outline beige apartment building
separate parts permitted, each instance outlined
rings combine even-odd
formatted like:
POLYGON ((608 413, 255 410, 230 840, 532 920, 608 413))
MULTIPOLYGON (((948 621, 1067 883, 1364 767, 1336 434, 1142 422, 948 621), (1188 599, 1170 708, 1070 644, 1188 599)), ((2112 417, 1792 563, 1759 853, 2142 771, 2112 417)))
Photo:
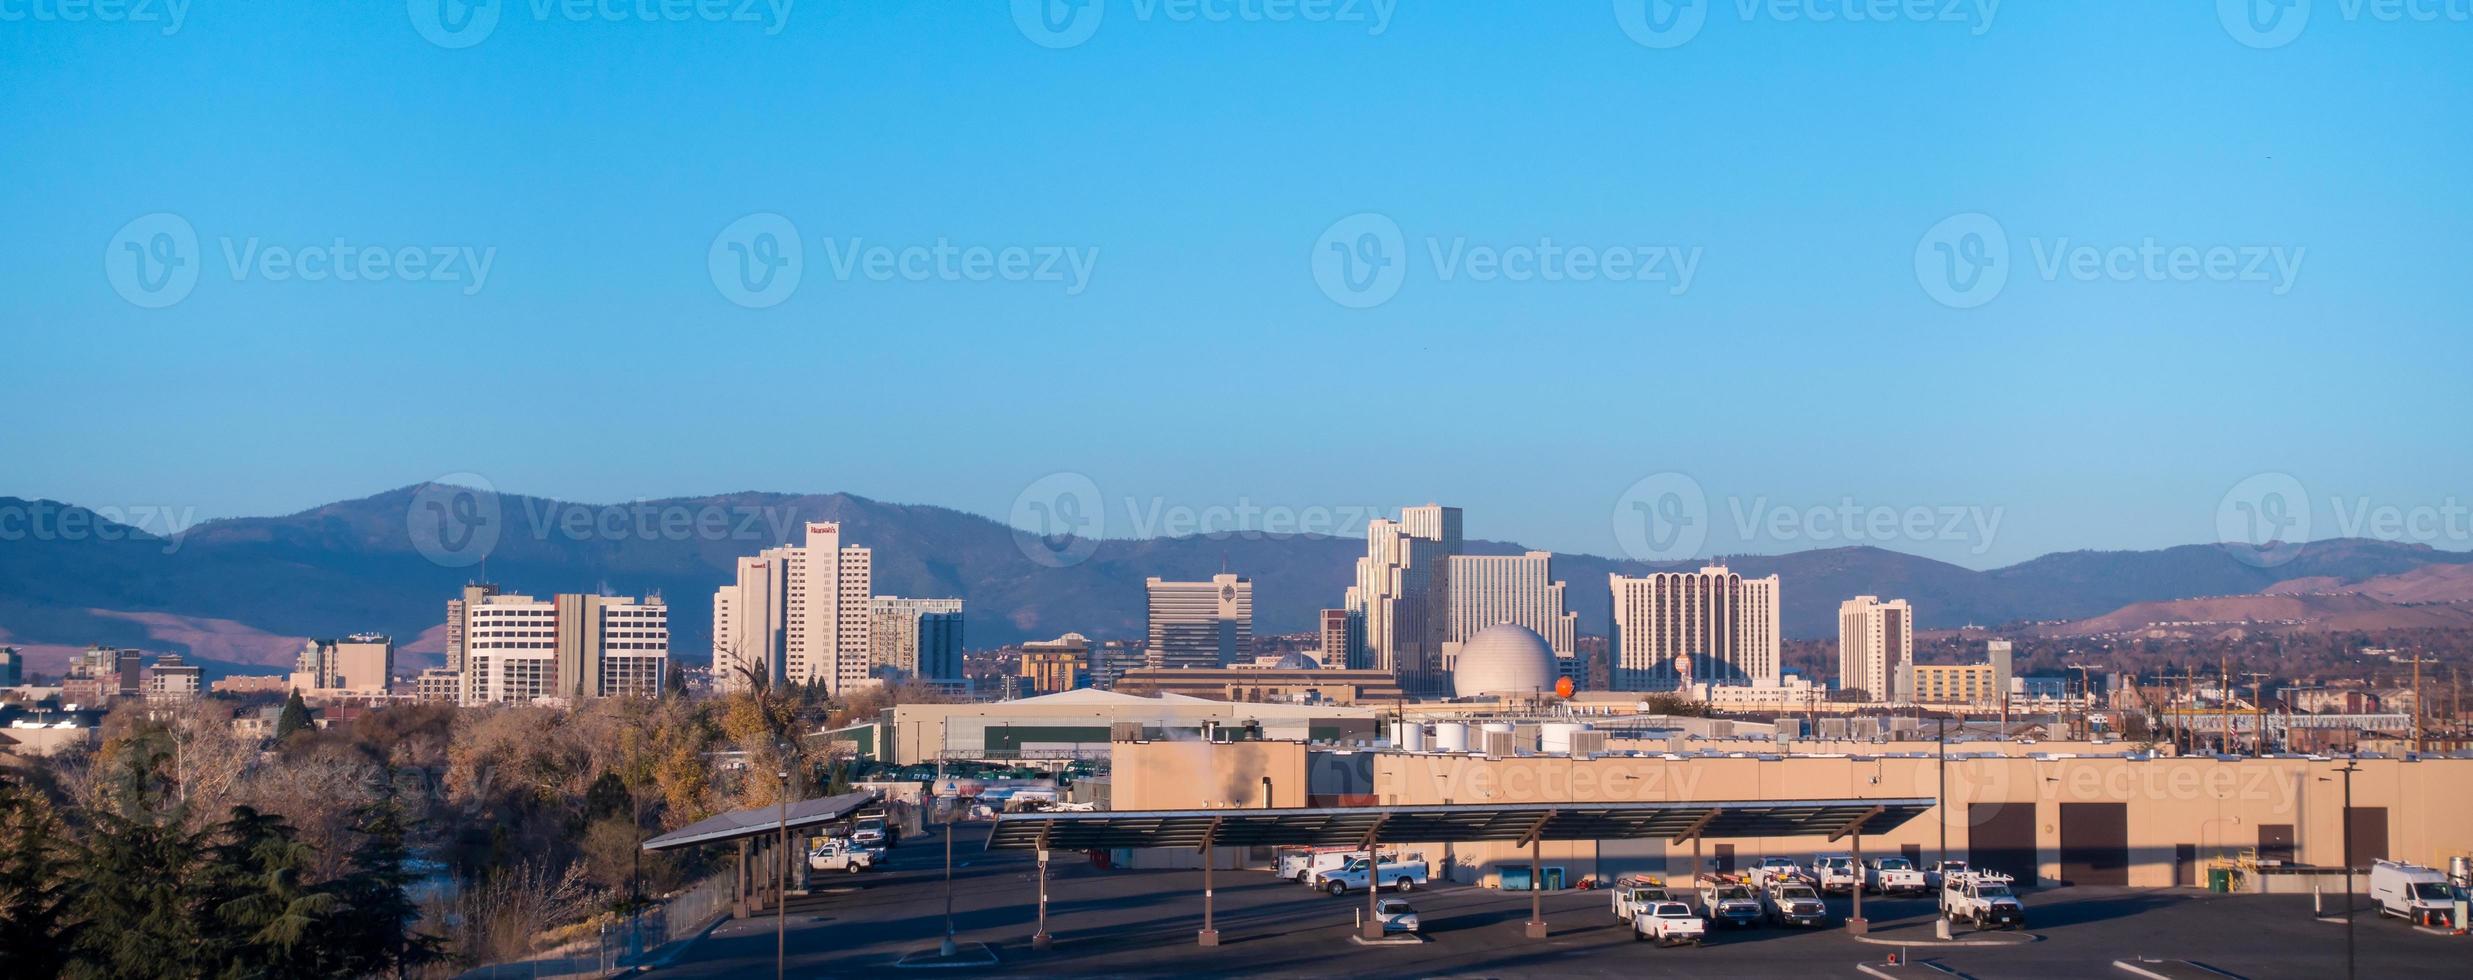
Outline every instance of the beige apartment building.
MULTIPOLYGON (((1949 801, 1895 831, 1861 841, 1866 854, 1902 854, 1922 862, 1936 860, 1945 824, 1950 857, 2013 874, 2026 884, 2203 885, 2209 860, 2250 858, 2340 869, 2350 834, 2354 866, 2387 857, 2443 867, 2448 857, 2473 853, 2473 759, 2361 759, 2351 777, 2352 812, 2344 812, 2344 761, 2295 757, 2244 759, 2000 754, 2052 745, 1954 753, 1945 766, 1927 754, 1702 755, 1656 754, 1485 757, 1463 753, 1336 752, 1291 741, 1225 745, 1153 741, 1115 745, 1112 796, 1119 810, 1308 805, 1308 787, 1339 765, 1364 770, 1373 805, 1668 801, 1784 801, 1826 798, 1931 798, 1949 801)), ((1694 851, 1655 840, 1545 843, 1542 860, 1567 882, 1632 873, 1689 875, 1694 851)), ((1813 838, 1706 840, 1700 855, 1705 867, 1734 871, 1776 855, 1806 863, 1816 855, 1846 853, 1854 842, 1813 838)), ((1529 862, 1528 850, 1505 845, 1434 842, 1419 848, 1455 881, 1492 884, 1499 869, 1529 862)), ((1218 860, 1242 863, 1256 856, 1229 852, 1218 860)))

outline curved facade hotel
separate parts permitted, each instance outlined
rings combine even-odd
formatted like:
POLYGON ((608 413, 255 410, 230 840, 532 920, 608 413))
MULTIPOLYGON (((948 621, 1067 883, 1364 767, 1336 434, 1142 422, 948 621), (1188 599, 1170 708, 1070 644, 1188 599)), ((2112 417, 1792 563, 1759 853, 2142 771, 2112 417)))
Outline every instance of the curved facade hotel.
POLYGON ((1780 682, 1779 577, 1747 578, 1718 565, 1692 572, 1657 573, 1638 577, 1610 575, 1612 606, 1610 637, 1613 686, 1619 690, 1669 690, 1685 680, 1674 664, 1681 659, 1724 665, 1742 675, 1733 679, 1691 677, 1692 682, 1740 683, 1774 688, 1780 682))

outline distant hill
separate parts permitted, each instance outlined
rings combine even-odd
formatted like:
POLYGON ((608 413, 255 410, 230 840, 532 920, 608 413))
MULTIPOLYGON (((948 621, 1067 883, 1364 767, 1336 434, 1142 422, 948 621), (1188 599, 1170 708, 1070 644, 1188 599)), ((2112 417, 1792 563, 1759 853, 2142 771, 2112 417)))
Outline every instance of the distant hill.
MULTIPOLYGON (((93 642, 186 652, 222 665, 287 665, 301 638, 373 630, 391 633, 413 654, 434 653, 444 604, 462 583, 483 578, 532 594, 606 589, 619 594, 661 593, 671 603, 675 648, 690 659, 709 649, 710 594, 731 575, 735 558, 791 539, 806 520, 843 521, 846 539, 874 549, 877 593, 966 598, 968 642, 974 649, 1075 630, 1099 637, 1137 637, 1144 628, 1144 577, 1192 578, 1230 569, 1255 580, 1258 633, 1309 631, 1317 609, 1338 605, 1364 543, 1354 538, 1246 534, 1099 542, 1086 562, 1055 569, 1027 558, 1010 528, 987 518, 939 507, 895 504, 846 495, 738 494, 641 502, 607 508, 511 495, 498 498, 503 528, 484 565, 446 568, 424 556, 407 525, 421 485, 282 516, 209 521, 172 540, 104 522, 109 532, 0 538, 0 641, 28 648, 38 670, 67 650, 93 642), (590 522, 612 512, 722 514, 718 533, 599 533, 590 522)), ((1867 546, 1727 559, 1735 570, 1783 577, 1783 628, 1791 638, 1833 638, 1837 603, 1859 593, 1911 599, 1922 627, 2089 618, 2138 602, 2254 592, 2297 579, 2371 582, 2394 576, 2464 574, 2473 556, 2375 540, 2312 543, 2287 565, 2260 570, 2203 544, 2143 552, 2070 552, 1984 572, 1867 546)), ((1646 564, 1588 555, 1557 555, 1556 571, 1585 633, 1607 630, 1607 573, 1696 568, 1701 562, 1646 564)), ((0 498, 0 509, 77 510, 54 502, 0 498)), ((1470 542, 1474 553, 1518 553, 1517 543, 1470 542)))

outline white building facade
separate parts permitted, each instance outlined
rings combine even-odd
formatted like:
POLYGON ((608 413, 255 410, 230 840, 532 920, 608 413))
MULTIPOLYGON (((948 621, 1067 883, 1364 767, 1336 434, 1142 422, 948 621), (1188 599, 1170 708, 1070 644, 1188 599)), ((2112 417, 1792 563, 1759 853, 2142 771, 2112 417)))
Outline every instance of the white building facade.
POLYGON ((640 601, 631 597, 565 594, 546 599, 523 595, 493 594, 462 603, 463 661, 460 701, 465 705, 614 696, 659 696, 668 667, 669 635, 666 606, 658 596, 640 601))
POLYGON ((1911 677, 1913 620, 1910 604, 1902 599, 1884 601, 1866 594, 1842 602, 1839 617, 1839 688, 1865 690, 1871 702, 1912 701, 1915 692, 1897 689, 1896 680, 1911 677))
POLYGON ((1719 565, 1692 572, 1654 573, 1636 578, 1611 573, 1610 677, 1616 690, 1669 690, 1693 683, 1777 687, 1781 680, 1779 577, 1748 578, 1719 565))
POLYGON ((1578 670, 1576 613, 1565 611, 1565 583, 1552 579, 1550 552, 1534 551, 1518 556, 1450 556, 1448 560, 1448 613, 1445 637, 1442 644, 1440 670, 1455 671, 1461 646, 1488 627, 1508 623, 1523 626, 1545 639, 1557 659, 1559 675, 1580 680, 1582 672, 1578 670))
POLYGON ((962 680, 963 600, 956 598, 915 598, 877 596, 872 599, 872 671, 887 681, 914 678, 949 682, 962 680))
POLYGON ((1357 640, 1360 652, 1350 660, 1349 667, 1390 671, 1413 695, 1448 695, 1450 674, 1443 669, 1443 645, 1449 633, 1450 559, 1463 547, 1461 509, 1430 504, 1404 509, 1399 522, 1379 519, 1369 522, 1367 555, 1357 560, 1354 583, 1346 593, 1345 608, 1358 619, 1357 640))
POLYGON ((1175 668, 1219 668, 1251 657, 1252 645, 1253 597, 1251 580, 1224 572, 1207 581, 1179 582, 1153 577, 1146 580, 1148 611, 1148 642, 1145 652, 1145 666, 1152 669, 1175 668))
POLYGON ((774 683, 821 683, 833 694, 871 682, 876 655, 873 642, 872 555, 868 548, 843 544, 839 522, 807 522, 804 544, 772 548, 738 561, 736 581, 717 590, 714 597, 714 682, 723 691, 745 688, 751 671, 774 683))

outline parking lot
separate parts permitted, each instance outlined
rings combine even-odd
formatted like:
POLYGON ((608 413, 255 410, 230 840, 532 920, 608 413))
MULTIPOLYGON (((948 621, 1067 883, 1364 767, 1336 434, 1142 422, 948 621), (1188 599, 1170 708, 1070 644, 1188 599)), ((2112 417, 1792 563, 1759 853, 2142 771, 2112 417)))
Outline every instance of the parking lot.
MULTIPOLYGON (((1389 976, 1656 975, 1776 976, 1794 971, 1857 975, 1857 964, 1878 964, 1900 947, 1858 941, 1839 928, 1719 930, 1706 947, 1664 949, 1632 941, 1600 890, 1547 895, 1548 940, 1523 938, 1530 896, 1449 884, 1412 891, 1428 942, 1412 946, 1358 946, 1347 939, 1364 898, 1334 899, 1258 871, 1216 873, 1217 919, 1223 946, 1200 948, 1202 874, 1198 871, 1102 871, 1060 855, 1051 869, 1049 919, 1054 948, 1034 951, 1035 864, 1026 853, 982 851, 984 824, 958 829, 952 906, 958 940, 987 944, 999 962, 968 971, 1001 975, 1335 975, 1389 976)), ((2028 892, 2029 934, 1986 934, 2024 941, 1998 947, 1912 948, 1913 974, 1981 977, 2128 976, 2113 961, 2157 960, 2144 968, 2163 976, 2212 975, 2181 960, 2238 977, 2328 977, 2345 971, 2344 927, 2313 921, 2307 897, 2211 895, 2183 890, 2064 888, 2028 892)), ((895 848, 889 870, 817 877, 817 895, 791 901, 786 921, 789 974, 807 976, 887 971, 905 954, 935 947, 943 929, 946 895, 942 839, 931 834, 895 848)), ((2426 934, 2364 912, 2356 924, 2358 969, 2362 976, 2463 976, 2473 941, 2426 934)), ((757 976, 773 967, 776 922, 769 909, 763 918, 724 923, 658 973, 681 976, 757 976)), ((1876 940, 1932 937, 1932 899, 1865 900, 1876 940)), ((1840 898, 1831 907, 1842 918, 1848 904, 1840 898)))

